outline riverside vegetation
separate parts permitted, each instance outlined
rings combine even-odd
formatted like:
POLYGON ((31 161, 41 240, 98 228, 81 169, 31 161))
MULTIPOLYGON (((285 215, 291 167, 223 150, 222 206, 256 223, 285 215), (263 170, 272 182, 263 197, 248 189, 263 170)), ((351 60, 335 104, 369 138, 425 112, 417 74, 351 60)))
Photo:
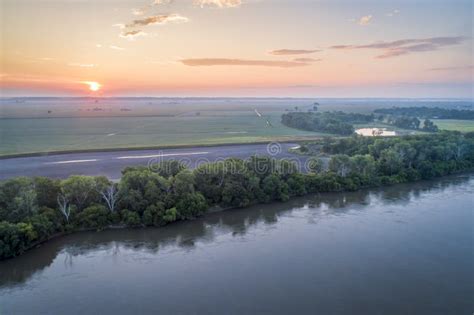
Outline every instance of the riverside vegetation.
POLYGON ((330 112, 291 112, 283 114, 281 120, 282 124, 292 128, 308 131, 320 132, 341 135, 351 135, 355 132, 354 124, 367 124, 375 122, 393 126, 400 128, 428 132, 437 132, 438 128, 431 120, 425 119, 422 125, 420 120, 416 117, 409 116, 383 115, 347 113, 338 111, 330 112))
POLYGON ((122 172, 122 177, 118 183, 111 182, 105 177, 72 176, 63 180, 40 177, 31 178, 23 177, 10 179, 0 183, 0 260, 16 256, 56 235, 87 229, 102 229, 110 227, 128 227, 162 226, 175 221, 192 219, 202 215, 212 206, 227 208, 245 207, 252 204, 287 200, 291 197, 311 193, 355 190, 366 187, 393 184, 430 178, 474 169, 474 133, 440 132, 435 134, 387 138, 354 136, 345 138, 329 138, 304 144, 299 148, 302 154, 332 154, 327 168, 317 156, 310 157, 305 169, 290 160, 276 160, 269 157, 255 156, 247 160, 234 159, 204 164, 191 171, 175 160, 166 161, 146 167, 127 167, 122 172))

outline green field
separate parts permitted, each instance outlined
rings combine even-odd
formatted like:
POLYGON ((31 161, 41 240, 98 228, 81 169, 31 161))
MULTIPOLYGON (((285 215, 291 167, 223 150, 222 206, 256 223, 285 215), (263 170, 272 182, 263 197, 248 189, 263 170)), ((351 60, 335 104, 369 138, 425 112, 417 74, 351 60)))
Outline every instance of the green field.
POLYGON ((439 129, 444 130, 454 130, 464 132, 473 132, 474 130, 474 121, 468 120, 455 120, 443 119, 445 120, 437 119, 433 119, 432 121, 437 125, 439 129))
MULTIPOLYGON (((22 100, 0 98, 0 155, 61 151, 149 147, 233 143, 246 143, 264 141, 298 140, 317 137, 325 134, 294 129, 283 126, 280 122, 282 114, 288 111, 296 110, 305 112, 313 107, 315 99, 231 98, 178 98, 174 99, 162 98, 105 98, 101 99, 83 98, 34 98, 22 100)), ((409 106, 422 106, 428 104, 421 101, 328 99, 320 100, 319 111, 331 111, 336 110, 369 114, 376 108, 384 108, 396 105, 409 106)), ((474 131, 474 123, 468 121, 438 120, 434 122, 442 129, 474 131)), ((364 125, 356 125, 355 128, 368 127, 383 127, 404 134, 413 132, 378 123, 364 125)), ((430 105, 445 104, 441 101, 430 105)))
POLYGON ((237 115, 175 117, 114 117, 80 118, 26 119, 4 119, 0 121, 0 129, 2 140, 0 155, 25 153, 73 150, 160 146, 231 143, 246 143, 260 141, 297 139, 303 137, 315 137, 321 134, 288 128, 280 123, 280 114, 266 115, 273 126, 268 126, 265 120, 253 114, 242 114, 237 115))

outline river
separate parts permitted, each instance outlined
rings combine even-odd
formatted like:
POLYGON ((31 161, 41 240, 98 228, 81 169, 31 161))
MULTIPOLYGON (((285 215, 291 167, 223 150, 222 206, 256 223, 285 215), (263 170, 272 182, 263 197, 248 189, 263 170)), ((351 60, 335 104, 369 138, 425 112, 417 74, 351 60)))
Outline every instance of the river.
POLYGON ((474 175, 461 175, 437 180, 348 193, 332 193, 293 199, 286 203, 277 203, 210 214, 197 220, 177 223, 163 228, 117 230, 78 233, 53 240, 17 258, 0 262, 0 314, 252 314, 472 314, 474 307, 474 231, 473 227, 474 175))

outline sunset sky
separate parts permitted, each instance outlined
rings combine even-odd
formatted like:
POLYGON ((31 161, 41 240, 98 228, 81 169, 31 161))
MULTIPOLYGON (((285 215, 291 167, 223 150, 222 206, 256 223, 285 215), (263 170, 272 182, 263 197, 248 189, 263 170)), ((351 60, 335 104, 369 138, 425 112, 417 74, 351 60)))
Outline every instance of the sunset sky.
POLYGON ((2 96, 236 96, 353 97, 473 97, 474 66, 473 55, 473 2, 469 0, 384 1, 210 0, 1 0, 0 87, 2 96))

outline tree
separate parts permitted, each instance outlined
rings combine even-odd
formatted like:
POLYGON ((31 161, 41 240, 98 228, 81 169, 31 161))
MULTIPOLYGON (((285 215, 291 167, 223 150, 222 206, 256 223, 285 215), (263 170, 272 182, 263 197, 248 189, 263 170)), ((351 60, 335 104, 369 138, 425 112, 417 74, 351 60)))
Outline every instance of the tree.
POLYGON ((323 169, 323 163, 321 159, 312 157, 311 159, 310 157, 306 163, 308 171, 312 173, 320 173, 323 169))
POLYGON ((265 203, 270 201, 275 200, 285 201, 289 199, 289 192, 288 185, 283 181, 281 179, 277 174, 272 174, 263 179, 262 184, 262 189, 265 196, 265 203))
POLYGON ((171 185, 173 193, 177 195, 178 197, 184 194, 189 193, 193 193, 195 190, 195 176, 190 170, 186 169, 184 169, 178 173, 173 177, 171 181, 171 185))
POLYGON ((191 193, 183 195, 181 199, 177 202, 176 207, 177 215, 182 219, 191 219, 197 217, 201 215, 206 211, 208 206, 204 197, 201 193, 195 192, 196 193, 191 193))
POLYGON ((424 121, 424 125, 422 129, 423 130, 429 132, 436 132, 438 131, 438 127, 430 120, 429 119, 425 119, 424 121))
POLYGON ((148 206, 156 203, 165 201, 169 191, 170 185, 168 180, 146 168, 137 168, 135 169, 130 169, 125 172, 119 184, 119 193, 121 197, 120 202, 123 208, 143 214, 143 212, 148 206))
POLYGON ((112 183, 109 183, 109 185, 104 187, 99 187, 99 192, 103 199, 105 201, 110 212, 113 213, 116 211, 116 206, 119 200, 119 191, 116 184, 112 183))
POLYGON ((102 205, 95 204, 90 206, 86 208, 81 212, 77 216, 77 220, 76 221, 79 227, 100 229, 104 228, 110 224, 109 213, 108 209, 102 205))
POLYGON ((388 149, 386 149, 381 152, 381 154, 380 158, 378 162, 379 164, 379 168, 383 174, 388 175, 393 175, 397 173, 401 170, 403 164, 401 163, 403 162, 399 154, 392 148, 388 149))
POLYGON ((61 188, 60 184, 60 180, 43 177, 34 177, 33 181, 35 190, 37 195, 37 201, 38 207, 47 207, 52 208, 56 207, 57 202, 56 200, 61 188))
POLYGON ((229 181, 224 184, 224 187, 222 193, 222 201, 223 205, 233 207, 244 207, 249 205, 251 201, 252 196, 247 189, 243 187, 242 183, 234 181, 229 181))
POLYGON ((37 237, 37 235, 33 228, 31 224, 21 222, 16 224, 4 221, 0 223, 0 259, 3 259, 19 255, 29 248, 30 248, 32 243, 37 237))
POLYGON ((66 196, 62 194, 61 194, 57 196, 57 201, 60 212, 62 213, 65 218, 67 223, 69 223, 69 219, 71 214, 71 207, 68 200, 66 196))
POLYGON ((72 204, 76 206, 78 211, 82 210, 94 201, 96 201, 93 195, 96 191, 96 183, 93 177, 87 176, 78 175, 74 175, 61 182, 61 189, 62 193, 67 200, 72 204))
POLYGON ((329 170, 333 172, 342 177, 346 177, 352 170, 352 162, 351 158, 347 155, 343 154, 336 154, 330 159, 329 166, 329 170))
POLYGON ((289 193, 292 196, 301 196, 306 194, 307 192, 306 186, 305 177, 303 174, 299 173, 295 173, 295 174, 290 175, 286 182, 287 182, 289 193))
POLYGON ((171 222, 176 221, 177 217, 177 212, 176 208, 165 209, 165 203, 159 202, 156 204, 148 207, 143 214, 143 223, 148 226, 161 226, 171 222))
POLYGON ((376 169, 375 162, 374 158, 370 155, 366 154, 368 155, 355 155, 355 156, 351 158, 352 162, 353 172, 357 174, 362 176, 371 178, 371 177, 375 176, 375 171, 376 169))
POLYGON ((166 160, 158 163, 152 164, 150 167, 152 170, 161 176, 165 178, 169 178, 173 176, 175 176, 180 172, 186 168, 182 163, 176 160, 166 160))
POLYGON ((128 226, 133 227, 137 227, 141 225, 140 217, 137 212, 133 211, 130 211, 126 209, 125 209, 121 211, 122 221, 128 226))
POLYGON ((29 178, 23 177, 10 179, 0 183, 0 221, 4 220, 15 223, 23 221, 29 216, 33 215, 37 212, 38 208, 36 199, 37 195, 35 189, 33 181, 29 178))

